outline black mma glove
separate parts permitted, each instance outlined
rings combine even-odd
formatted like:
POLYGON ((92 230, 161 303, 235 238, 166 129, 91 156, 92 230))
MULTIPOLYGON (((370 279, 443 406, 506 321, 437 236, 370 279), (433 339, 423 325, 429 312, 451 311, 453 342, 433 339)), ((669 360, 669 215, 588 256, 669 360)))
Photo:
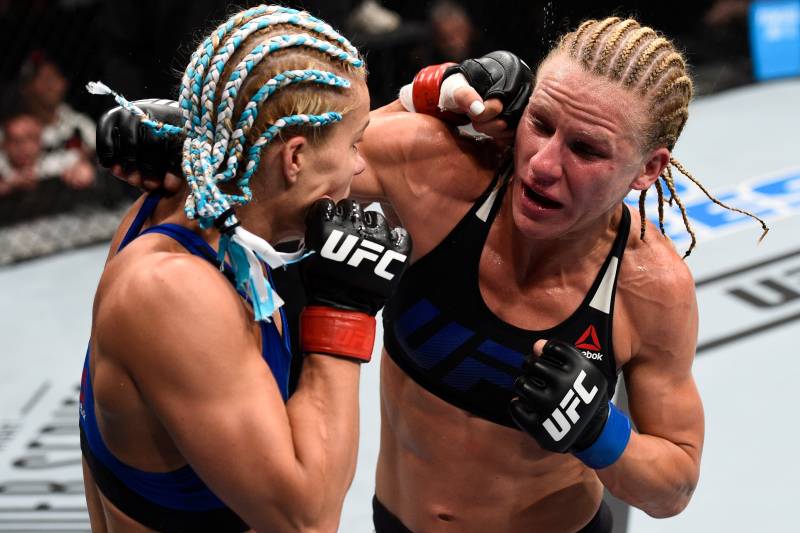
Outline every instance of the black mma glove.
POLYGON ((534 437, 543 449, 558 453, 575 452, 589 448, 598 438, 607 420, 609 411, 609 399, 607 393, 607 382, 602 373, 573 346, 559 340, 550 340, 546 344, 540 357, 533 356, 526 361, 522 372, 513 385, 518 397, 511 401, 511 416, 519 427, 534 437))
MULTIPOLYGON (((127 170, 137 169, 147 177, 161 178, 168 171, 181 177, 181 156, 183 141, 183 136, 157 136, 134 115, 121 107, 116 107, 103 114, 98 122, 96 132, 97 153, 100 164, 107 168, 119 163, 127 170)), ((183 125, 183 118, 177 102, 158 99, 148 99, 132 102, 156 120, 177 126, 183 125)))
POLYGON ((509 129, 515 129, 532 93, 533 72, 518 56, 510 52, 501 50, 492 52, 479 58, 466 60, 445 70, 442 81, 453 74, 461 73, 484 101, 491 98, 498 98, 503 104, 503 111, 497 117, 506 121, 509 129))
POLYGON ((307 248, 316 252, 299 264, 310 303, 301 314, 301 344, 304 352, 338 355, 369 361, 374 340, 375 316, 393 292, 410 259, 411 238, 403 228, 390 228, 382 214, 372 211, 364 212, 357 202, 347 199, 335 204, 331 199, 321 199, 314 204, 307 215, 305 240, 307 248))

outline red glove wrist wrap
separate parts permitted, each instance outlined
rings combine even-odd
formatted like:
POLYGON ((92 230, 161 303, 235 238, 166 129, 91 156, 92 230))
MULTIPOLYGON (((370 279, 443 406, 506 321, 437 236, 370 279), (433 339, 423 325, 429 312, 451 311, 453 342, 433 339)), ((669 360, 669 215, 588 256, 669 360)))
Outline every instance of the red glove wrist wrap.
POLYGON ((440 95, 440 88, 446 69, 456 64, 451 62, 438 65, 433 65, 425 67, 418 72, 413 81, 412 88, 412 98, 415 112, 430 115, 452 124, 465 124, 469 122, 468 118, 462 115, 447 111, 441 111, 438 106, 440 95))
POLYGON ((318 353, 353 358, 363 362, 370 362, 374 343, 376 324, 374 317, 362 312, 344 310, 321 306, 308 306, 302 311, 300 319, 300 336, 301 348, 304 353, 318 353))

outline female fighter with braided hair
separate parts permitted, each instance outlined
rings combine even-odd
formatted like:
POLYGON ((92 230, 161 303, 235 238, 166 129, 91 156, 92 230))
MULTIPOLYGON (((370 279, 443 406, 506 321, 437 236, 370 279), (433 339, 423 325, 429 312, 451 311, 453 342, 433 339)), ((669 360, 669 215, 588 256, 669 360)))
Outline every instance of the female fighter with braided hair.
POLYGON ((644 218, 644 194, 655 185, 662 220, 665 186, 687 219, 674 186, 670 164, 699 184, 671 154, 687 119, 693 87, 683 57, 668 40, 632 19, 589 20, 563 37, 539 67, 533 85, 511 80, 521 73, 499 54, 462 63, 457 69, 484 88, 445 91, 453 71, 437 66, 425 69, 415 78, 405 111, 398 101, 374 112, 361 149, 368 167, 352 183, 356 196, 389 202, 415 241, 414 261, 384 311, 384 353, 381 370, 381 442, 373 514, 377 532, 611 532, 611 514, 601 501, 604 486, 619 498, 658 518, 675 515, 687 506, 698 479, 704 427, 702 406, 691 372, 697 337, 697 305, 691 273, 667 237, 644 218), (472 114, 483 130, 495 133, 519 120, 508 164, 497 164, 491 146, 460 138, 436 105, 472 114), (619 372, 624 372, 633 424, 611 402, 619 372), (632 190, 641 191, 640 216, 634 216, 622 200, 632 190), (487 99, 482 112, 475 99, 497 93, 501 100, 487 99))
MULTIPOLYGON (((181 194, 162 199, 155 195, 144 196, 122 223, 95 295, 92 332, 81 386, 80 423, 86 492, 93 531, 336 531, 346 490, 354 474, 358 434, 358 363, 368 361, 373 350, 374 318, 402 271, 410 244, 404 232, 391 230, 379 213, 363 213, 347 196, 352 179, 365 168, 357 147, 368 121, 369 104, 363 63, 354 47, 323 22, 303 12, 272 6, 260 6, 234 15, 200 44, 184 74, 179 101, 183 127, 145 119, 144 123, 158 136, 184 135, 182 169, 187 181, 181 194), (302 315, 301 344, 306 356, 298 386, 292 395, 288 389, 291 354, 282 302, 269 283, 269 269, 297 259, 277 253, 270 244, 304 236, 313 254, 302 262, 311 302, 302 315), (348 249, 357 250, 346 264, 339 255, 348 249)), ((116 94, 119 103, 134 114, 145 116, 140 108, 116 94)), ((109 88, 96 82, 89 90, 114 94, 109 88)))
MULTIPOLYGON (((397 102, 373 117, 362 148, 368 167, 353 186, 357 194, 389 201, 415 240, 415 259, 384 311, 385 349, 381 370, 382 428, 374 505, 376 532, 611 531, 611 515, 601 500, 604 486, 619 498, 657 518, 676 515, 688 504, 698 479, 704 428, 702 405, 691 372, 697 337, 697 306, 692 276, 670 241, 645 219, 642 200, 640 217, 633 217, 622 199, 633 189, 644 193, 655 184, 661 213, 664 197, 659 178, 683 211, 673 184, 670 163, 697 183, 670 154, 687 120, 692 84, 683 58, 670 41, 632 19, 610 18, 585 22, 563 37, 537 69, 531 96, 517 126, 510 166, 497 170, 478 157, 479 149, 458 138, 448 126, 428 115, 399 112, 397 102), (620 370, 624 373, 633 423, 610 402, 620 370)), ((437 76, 422 72, 413 85, 413 104, 439 101, 437 76)), ((466 110, 477 95, 463 90, 455 95, 456 109, 466 110)))

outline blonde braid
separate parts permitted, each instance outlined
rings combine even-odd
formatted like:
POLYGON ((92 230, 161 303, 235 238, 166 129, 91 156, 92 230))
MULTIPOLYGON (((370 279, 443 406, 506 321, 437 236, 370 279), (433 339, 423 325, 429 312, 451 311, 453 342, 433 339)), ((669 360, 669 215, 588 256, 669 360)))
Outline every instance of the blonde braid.
MULTIPOLYGON (((660 181, 656 179, 655 186, 657 192, 658 206, 658 215, 659 227, 662 234, 665 234, 664 223, 663 225, 664 217, 664 195, 663 188, 660 181)), ((672 195, 669 201, 671 206, 672 199, 672 195)))
POLYGON ((759 217, 745 210, 733 207, 728 205, 714 197, 710 193, 697 179, 692 176, 689 172, 680 162, 673 158, 670 158, 670 163, 674 166, 684 175, 689 179, 714 203, 728 210, 740 213, 754 219, 759 222, 763 231, 757 242, 761 242, 768 233, 769 229, 765 222, 759 217))
POLYGON ((608 61, 614 51, 615 53, 617 43, 621 38, 637 25, 637 24, 634 20, 628 19, 617 25, 617 28, 610 33, 600 53, 600 55, 594 67, 594 73, 601 74, 605 73, 608 66, 608 61))
POLYGON ((674 185, 674 179, 670 167, 666 166, 664 172, 664 180, 670 192, 671 196, 675 201, 678 206, 681 213, 684 225, 691 238, 691 242, 689 247, 683 256, 684 259, 690 255, 696 244, 696 236, 690 224, 686 210, 679 196, 678 195, 674 185))
POLYGON ((664 74, 668 69, 673 68, 681 72, 685 71, 686 66, 684 60, 677 52, 671 52, 664 55, 659 63, 650 73, 640 88, 640 94, 644 96, 655 86, 656 82, 662 79, 664 74))
POLYGON ((623 73, 630 65, 630 61, 631 55, 636 49, 644 38, 651 35, 655 35, 655 33, 651 28, 645 27, 640 27, 629 35, 627 42, 616 59, 611 74, 611 79, 616 80, 621 79, 623 73))
POLYGON ((593 19, 583 22, 574 33, 568 35, 574 35, 574 40, 572 41, 570 46, 572 53, 575 53, 580 39, 582 37, 583 33, 588 27, 597 22, 596 20, 593 19))
POLYGON ((645 189, 640 192, 638 206, 640 217, 641 222, 640 237, 641 240, 644 240, 646 223, 645 202, 646 195, 647 193, 647 189, 645 189))
POLYGON ((637 62, 630 71, 626 79, 625 84, 627 86, 634 86, 638 80, 639 74, 647 68, 652 66, 652 58, 655 53, 666 48, 667 50, 670 46, 670 42, 661 37, 657 37, 647 45, 639 56, 637 62))
POLYGON ((590 67, 592 58, 595 56, 597 46, 599 38, 604 34, 605 30, 620 20, 618 17, 610 17, 596 25, 597 27, 592 33, 587 42, 583 48, 583 53, 580 55, 585 66, 590 67))

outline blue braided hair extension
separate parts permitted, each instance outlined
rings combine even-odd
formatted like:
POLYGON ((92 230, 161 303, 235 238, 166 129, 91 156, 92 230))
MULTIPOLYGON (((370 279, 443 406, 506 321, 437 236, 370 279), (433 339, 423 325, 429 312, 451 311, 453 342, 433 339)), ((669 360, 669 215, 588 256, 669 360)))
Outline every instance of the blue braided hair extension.
POLYGON ((169 124, 156 120, 151 117, 140 108, 126 99, 103 83, 99 82, 88 82, 86 86, 87 91, 92 94, 101 95, 112 95, 117 103, 129 112, 140 118, 142 123, 151 129, 151 131, 158 137, 180 135, 184 133, 183 128, 169 124))
POLYGON ((261 105, 282 88, 295 84, 314 84, 344 89, 351 88, 350 81, 339 75, 319 69, 294 69, 281 72, 264 82, 246 104, 234 127, 232 123, 236 99, 245 80, 266 56, 278 51, 296 47, 314 50, 347 68, 362 69, 364 64, 356 48, 329 25, 303 11, 272 5, 259 5, 236 14, 215 29, 195 50, 183 75, 178 100, 184 120, 183 128, 161 123, 149 117, 139 108, 101 83, 91 83, 86 87, 95 94, 112 94, 122 107, 142 118, 142 122, 157 135, 185 134, 181 167, 189 186, 190 193, 184 206, 187 218, 198 220, 202 228, 217 227, 221 233, 218 255, 221 264, 227 254, 231 262, 238 288, 249 292, 256 320, 267 320, 283 302, 268 283, 259 259, 273 268, 304 258, 303 251, 290 255, 277 253, 269 243, 241 227, 233 209, 251 201, 250 180, 258 168, 263 148, 285 128, 298 126, 321 127, 343 120, 342 114, 335 111, 284 116, 267 125, 265 131, 248 145, 248 135, 256 121, 261 105), (255 33, 277 25, 296 27, 300 32, 266 37, 254 47, 235 65, 224 86, 220 90, 219 83, 229 62, 245 40, 255 33), (225 194, 218 185, 231 180, 241 174, 236 184, 241 194, 225 194))

